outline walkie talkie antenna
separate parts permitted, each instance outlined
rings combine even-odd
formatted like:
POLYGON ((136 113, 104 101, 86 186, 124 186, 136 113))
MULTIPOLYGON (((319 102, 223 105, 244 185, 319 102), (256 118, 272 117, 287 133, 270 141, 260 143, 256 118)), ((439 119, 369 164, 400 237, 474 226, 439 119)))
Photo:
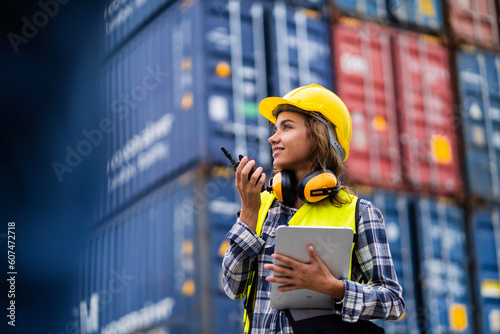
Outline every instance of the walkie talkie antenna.
POLYGON ((237 167, 239 163, 240 162, 235 161, 229 152, 223 147, 221 147, 221 149, 224 154, 230 161, 234 169, 235 171, 237 167))

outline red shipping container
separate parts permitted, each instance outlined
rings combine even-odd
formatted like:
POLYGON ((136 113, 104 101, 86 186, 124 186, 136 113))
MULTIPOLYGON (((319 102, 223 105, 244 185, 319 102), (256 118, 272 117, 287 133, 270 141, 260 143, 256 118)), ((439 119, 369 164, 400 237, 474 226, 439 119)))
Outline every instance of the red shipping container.
POLYGON ((391 31, 381 25, 349 19, 344 19, 338 24, 334 24, 332 33, 337 92, 350 111, 353 124, 353 133, 350 145, 350 156, 346 162, 348 179, 358 184, 394 188, 402 185, 402 177, 401 160, 398 139, 398 130, 391 45, 391 31))
POLYGON ((494 0, 448 0, 449 16, 449 22, 455 36, 461 40, 469 43, 487 46, 497 46, 500 44, 499 40, 498 21, 494 0))
POLYGON ((451 84, 450 83, 449 52, 445 47, 441 46, 436 38, 396 29, 393 34, 394 52, 396 63, 396 94, 398 102, 398 112, 400 124, 400 139, 402 150, 404 175, 413 189, 442 195, 457 195, 461 188, 457 150, 456 124, 454 120, 451 84))

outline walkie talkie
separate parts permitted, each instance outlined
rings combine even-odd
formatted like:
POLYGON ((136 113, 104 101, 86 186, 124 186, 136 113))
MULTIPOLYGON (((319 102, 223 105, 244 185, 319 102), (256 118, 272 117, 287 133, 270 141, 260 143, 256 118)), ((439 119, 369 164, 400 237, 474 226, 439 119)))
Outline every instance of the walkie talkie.
MULTIPOLYGON (((244 156, 240 154, 239 157, 239 161, 235 161, 229 152, 223 147, 221 147, 221 149, 227 158, 228 158, 232 165, 235 171, 239 165, 239 163, 243 158, 244 156)), ((250 181, 250 178, 253 173, 256 169, 255 166, 253 166, 249 174, 248 178, 250 181)))

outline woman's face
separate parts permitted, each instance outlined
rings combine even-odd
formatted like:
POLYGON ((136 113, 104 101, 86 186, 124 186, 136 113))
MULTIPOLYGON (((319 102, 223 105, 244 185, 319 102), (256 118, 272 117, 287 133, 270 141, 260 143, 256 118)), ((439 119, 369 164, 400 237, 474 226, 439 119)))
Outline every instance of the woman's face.
POLYGON ((295 171, 304 171, 308 173, 312 166, 310 159, 310 150, 309 139, 307 138, 306 115, 294 112, 284 111, 278 114, 276 125, 276 132, 268 139, 272 146, 272 155, 274 159, 273 166, 278 169, 287 169, 295 171))

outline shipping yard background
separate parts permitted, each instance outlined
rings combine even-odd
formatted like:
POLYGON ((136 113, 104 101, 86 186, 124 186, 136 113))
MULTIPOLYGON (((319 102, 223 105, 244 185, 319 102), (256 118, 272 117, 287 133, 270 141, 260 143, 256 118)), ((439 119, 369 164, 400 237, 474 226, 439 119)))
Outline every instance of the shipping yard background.
POLYGON ((268 96, 281 96, 297 86, 317 83, 335 91, 350 109, 354 128, 345 181, 382 210, 394 262, 407 304, 406 312, 397 323, 376 322, 389 333, 500 333, 500 73, 499 2, 486 0, 286 1, 224 1, 110 0, 85 4, 58 4, 58 12, 51 16, 39 3, 15 12, 6 31, 23 34, 23 16, 36 25, 45 10, 48 21, 14 51, 11 43, 2 53, 6 62, 3 97, 6 121, 2 123, 2 203, 5 207, 5 234, 8 221, 16 220, 18 228, 18 325, 5 333, 242 333, 242 301, 232 301, 222 292, 221 261, 229 242, 223 237, 235 221, 239 206, 233 171, 219 148, 224 145, 233 155, 246 154, 271 173, 268 123, 258 113, 258 102, 268 96), (40 313, 52 302, 53 308, 45 316, 40 313))

